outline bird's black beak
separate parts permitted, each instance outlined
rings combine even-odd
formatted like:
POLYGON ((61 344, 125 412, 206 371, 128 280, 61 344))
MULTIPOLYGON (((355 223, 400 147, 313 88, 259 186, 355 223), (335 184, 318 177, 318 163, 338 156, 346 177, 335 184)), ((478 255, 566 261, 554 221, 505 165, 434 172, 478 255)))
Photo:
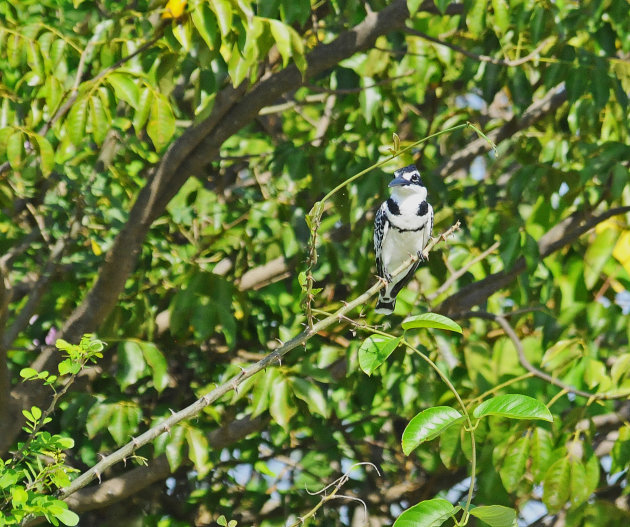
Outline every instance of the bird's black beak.
POLYGON ((401 186, 410 184, 408 180, 402 177, 397 177, 391 181, 388 186, 389 187, 401 186))

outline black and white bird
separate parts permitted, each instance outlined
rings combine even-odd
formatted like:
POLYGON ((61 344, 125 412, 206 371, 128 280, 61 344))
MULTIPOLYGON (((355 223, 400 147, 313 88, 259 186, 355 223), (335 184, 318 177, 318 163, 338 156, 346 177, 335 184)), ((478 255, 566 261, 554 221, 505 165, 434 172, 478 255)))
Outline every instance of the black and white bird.
POLYGON ((384 314, 393 313, 397 294, 411 279, 423 259, 423 252, 432 234, 434 214, 432 207, 427 201, 427 188, 422 184, 421 175, 414 164, 395 171, 393 180, 389 184, 392 196, 380 206, 375 218, 374 245, 376 256, 377 274, 388 282, 387 286, 381 289, 375 311, 384 314), (391 276, 404 262, 414 255, 418 255, 418 260, 410 264, 409 268, 395 276, 391 276))

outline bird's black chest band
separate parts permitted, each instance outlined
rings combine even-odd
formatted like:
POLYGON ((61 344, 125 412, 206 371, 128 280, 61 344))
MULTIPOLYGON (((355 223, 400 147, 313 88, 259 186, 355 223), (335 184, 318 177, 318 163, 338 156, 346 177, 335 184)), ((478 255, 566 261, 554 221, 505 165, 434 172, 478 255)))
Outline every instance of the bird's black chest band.
POLYGON ((399 232, 418 232, 423 230, 425 226, 425 224, 424 224, 417 228, 413 228, 407 229, 396 226, 393 222, 390 222, 391 227, 399 232))

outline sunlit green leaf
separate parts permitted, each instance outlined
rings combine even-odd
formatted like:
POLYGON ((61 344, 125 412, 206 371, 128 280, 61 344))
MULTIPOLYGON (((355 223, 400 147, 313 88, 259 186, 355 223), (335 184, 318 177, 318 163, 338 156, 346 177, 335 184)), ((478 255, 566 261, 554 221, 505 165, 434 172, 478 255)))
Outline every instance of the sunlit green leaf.
POLYGON ((186 440, 188 447, 189 458, 193 463, 198 475, 197 475, 199 479, 205 476, 210 468, 208 461, 209 446, 205 435, 199 429, 189 426, 186 429, 186 440))
POLYGON ((397 519, 394 523, 392 527, 439 527, 459 510, 460 507, 455 507, 449 502, 443 499, 437 498, 435 499, 427 500, 419 503, 404 511, 397 519))
POLYGON ((425 410, 416 415, 409 423, 403 432, 402 441, 403 452, 408 455, 424 441, 428 441, 440 435, 443 431, 452 426, 463 421, 463 416, 454 408, 442 406, 437 406, 425 410))
POLYGON ((470 510, 470 514, 480 519, 491 527, 517 527, 517 520, 516 511, 511 508, 499 505, 491 505, 489 506, 483 506, 475 507, 470 510))
POLYGON ((555 513, 564 507, 570 496, 570 483, 571 469, 569 459, 565 456, 553 463, 547 472, 543 481, 543 501, 551 513, 555 513))
POLYGON ((502 482, 505 488, 508 492, 514 492, 522 481, 526 468, 527 461, 530 453, 530 436, 524 435, 515 441, 509 444, 507 448, 506 453, 499 468, 499 473, 502 482))
POLYGON ((456 323, 447 317, 436 313, 426 313, 409 317, 402 322, 402 327, 406 330, 416 328, 430 328, 441 329, 455 332, 462 333, 462 328, 456 323))
POLYGON ((42 174, 45 176, 49 175, 52 171, 54 167, 55 163, 54 158, 54 151, 52 146, 48 140, 44 137, 39 135, 35 135, 34 137, 40 157, 42 174))
POLYGON ((286 378, 281 378, 274 383, 270 393, 270 399, 269 410, 271 415, 278 424, 287 430, 290 421, 297 411, 291 397, 291 393, 288 381, 286 378))
POLYGON ((330 407, 321 389, 317 384, 308 381, 299 377, 290 377, 291 386, 296 397, 302 400, 308 405, 309 411, 320 415, 325 418, 328 418, 330 413, 330 407))
POLYGON ((116 378, 122 390, 135 383, 145 374, 146 364, 142 351, 141 345, 135 341, 125 341, 118 346, 118 366, 116 374, 116 378))
POLYGON ((115 72, 110 74, 106 77, 107 81, 114 89, 116 97, 126 102, 135 109, 138 109, 139 92, 138 87, 130 73, 115 72))
POLYGON ((8 160, 12 168, 17 169, 20 167, 23 158, 24 148, 23 144, 24 140, 23 135, 21 131, 14 131, 8 138, 6 146, 7 150, 6 152, 8 160))
POLYGON ((147 128, 147 132, 154 144, 157 151, 163 150, 170 141, 175 131, 175 119, 170 104, 165 96, 156 93, 152 100, 147 128))
POLYGON ((81 143, 86 136, 86 125, 88 113, 88 105, 89 101, 87 97, 82 97, 80 96, 74 103, 68 114, 66 121, 66 130, 69 137, 73 144, 77 145, 81 143))
POLYGON ((358 355, 360 368, 368 375, 371 375, 382 363, 386 361, 389 356, 399 345, 401 337, 394 338, 378 335, 373 335, 364 340, 359 349, 358 355))
POLYGON ((514 419, 540 419, 548 421, 553 421, 553 417, 546 406, 532 397, 518 394, 507 394, 493 397, 483 402, 476 407, 473 412, 474 417, 478 419, 490 415, 506 417, 514 419))
POLYGON ((220 32, 223 37, 227 35, 231 31, 232 15, 232 6, 228 0, 215 0, 210 3, 210 7, 214 12, 219 26, 220 32))

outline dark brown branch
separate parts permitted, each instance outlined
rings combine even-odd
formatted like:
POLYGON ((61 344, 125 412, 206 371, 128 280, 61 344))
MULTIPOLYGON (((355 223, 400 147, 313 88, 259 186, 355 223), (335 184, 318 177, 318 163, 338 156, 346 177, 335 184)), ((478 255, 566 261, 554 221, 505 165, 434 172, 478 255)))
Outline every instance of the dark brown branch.
MULTIPOLYGON (((405 0, 396 0, 380 12, 370 14, 354 28, 343 33, 334 41, 317 47, 307 55, 308 68, 303 78, 294 64, 272 75, 257 85, 248 94, 244 84, 236 88, 229 86, 218 93, 212 113, 205 121, 187 130, 170 146, 149 182, 140 192, 130 212, 128 220, 106 255, 94 285, 63 327, 60 336, 69 341, 78 341, 82 334, 96 330, 114 308, 127 279, 132 272, 152 222, 162 214, 167 204, 191 175, 202 173, 207 164, 217 158, 222 143, 256 117, 259 111, 275 101, 282 95, 355 53, 370 48, 379 36, 403 27, 408 14, 405 0)), ((19 406, 41 403, 46 393, 20 384, 14 390, 13 396, 19 406)), ((53 369, 57 359, 54 348, 46 348, 32 365, 37 370, 53 369)), ((0 441, 0 451, 6 449, 15 440, 22 422, 13 420, 0 441)))
MULTIPOLYGON (((491 295, 509 285, 518 275, 526 270, 526 264, 525 257, 520 257, 511 269, 501 271, 493 274, 481 280, 464 287, 441 303, 435 311, 452 317, 469 310, 474 306, 484 303, 491 295)), ((597 216, 581 211, 577 211, 557 224, 541 237, 538 243, 540 258, 543 259, 559 249, 574 242, 583 234, 605 220, 613 216, 630 212, 630 205, 611 209, 597 216)))
MULTIPOLYGON (((110 479, 96 486, 84 488, 66 499, 70 509, 79 512, 102 508, 125 499, 158 481, 166 479, 172 472, 165 455, 161 455, 144 466, 137 467, 119 476, 110 479)), ((255 418, 246 417, 230 423, 210 433, 208 437, 209 447, 214 450, 220 450, 239 441, 249 435, 259 431, 265 427, 269 421, 268 416, 259 416, 255 418)))
MULTIPOLYGON (((369 48, 379 36, 402 27, 408 13, 405 0, 397 0, 378 13, 371 13, 356 27, 342 34, 333 42, 319 46, 307 55, 308 69, 303 79, 296 66, 292 65, 261 82, 245 95, 246 88, 244 84, 237 88, 227 87, 218 94, 213 111, 208 119, 187 131, 171 145, 150 181, 141 191, 131 210, 127 223, 117 237, 100 270, 96 282, 84 300, 69 318, 62 331, 63 338, 70 341, 77 341, 83 333, 95 330, 113 309, 128 277, 132 271, 147 233, 153 221, 162 214, 167 204, 191 175, 201 173, 209 162, 217 157, 222 143, 256 117, 261 108, 272 103, 282 95, 355 53, 369 48)), ((54 365, 54 350, 46 349, 32 366, 37 369, 51 369, 54 365)))
MULTIPOLYGON (((502 126, 488 133, 487 137, 496 144, 511 137, 519 131, 527 128, 545 116, 559 108, 568 99, 564 82, 549 90, 541 99, 533 102, 520 117, 515 117, 502 126)), ((488 151, 490 147, 487 141, 482 138, 478 138, 448 158, 446 162, 437 170, 441 177, 448 177, 458 170, 467 166, 476 157, 488 151)))

